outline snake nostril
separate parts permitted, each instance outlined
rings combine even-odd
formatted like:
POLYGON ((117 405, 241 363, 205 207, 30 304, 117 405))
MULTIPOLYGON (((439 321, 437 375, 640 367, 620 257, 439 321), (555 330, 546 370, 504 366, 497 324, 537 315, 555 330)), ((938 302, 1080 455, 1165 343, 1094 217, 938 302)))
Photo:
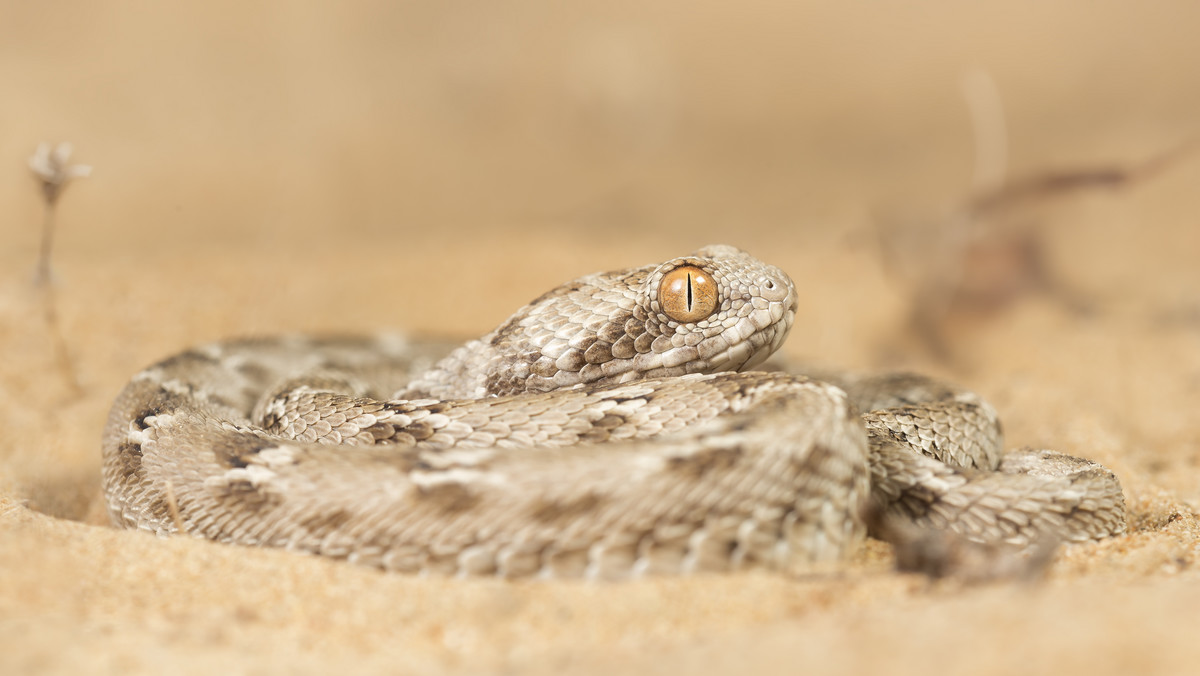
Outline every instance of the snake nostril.
POLYGON ((783 301, 787 299, 789 285, 778 277, 774 275, 764 275, 759 283, 759 292, 766 298, 771 301, 783 301))

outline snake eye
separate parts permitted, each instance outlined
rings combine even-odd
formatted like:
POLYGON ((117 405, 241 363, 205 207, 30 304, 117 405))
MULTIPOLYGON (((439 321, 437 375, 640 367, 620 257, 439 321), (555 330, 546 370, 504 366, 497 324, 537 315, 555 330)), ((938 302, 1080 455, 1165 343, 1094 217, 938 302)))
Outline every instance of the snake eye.
POLYGON ((692 266, 683 266, 673 269, 664 276, 659 286, 658 299, 661 309, 670 319, 683 323, 693 322, 703 320, 712 314, 717 304, 717 285, 709 275, 699 268, 692 266))

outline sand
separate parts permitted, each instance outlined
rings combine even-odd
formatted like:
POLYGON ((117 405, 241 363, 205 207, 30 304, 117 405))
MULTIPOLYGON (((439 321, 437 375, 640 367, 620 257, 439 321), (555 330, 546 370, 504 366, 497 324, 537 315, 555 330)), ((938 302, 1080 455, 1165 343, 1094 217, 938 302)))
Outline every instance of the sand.
POLYGON ((280 1, 249 9, 220 1, 192 8, 102 2, 68 9, 6 2, 0 65, 6 92, 0 146, 0 380, 0 673, 292 672, 483 673, 865 673, 1190 673, 1200 662, 1200 233, 1200 159, 1186 154, 1157 173, 1138 174, 1140 163, 1184 144, 1199 118, 1197 9, 1064 2, 1021 16, 999 2, 857 7, 841 3, 741 8, 665 3, 650 11, 632 3, 573 10, 548 2, 416 6, 352 3, 310 12, 280 1), (785 352, 811 364, 859 369, 908 368, 951 378, 983 393, 1001 411, 1010 445, 1052 448, 1102 461, 1121 477, 1130 512, 1129 533, 1107 541, 1064 547, 1036 580, 968 582, 894 573, 889 547, 873 541, 839 570, 804 576, 747 574, 609 584, 414 579, 293 554, 118 531, 108 527, 99 490, 99 434, 112 397, 137 369, 192 344, 237 335, 302 331, 402 331, 461 337, 482 334, 531 297, 581 273, 658 261, 719 240, 740 246, 788 270, 801 290, 800 312, 785 352), (981 176, 960 83, 969 71, 1000 93, 1010 178, 1060 170, 1112 170, 1110 185, 1044 195, 977 220, 987 231, 947 225, 981 176), (57 331, 45 322, 46 295, 32 283, 43 204, 23 161, 41 140, 72 140, 93 175, 67 187, 58 209, 54 259, 57 331), (946 243, 973 231, 987 233, 964 255, 946 243), (66 371, 55 349, 57 333, 72 364, 66 371))

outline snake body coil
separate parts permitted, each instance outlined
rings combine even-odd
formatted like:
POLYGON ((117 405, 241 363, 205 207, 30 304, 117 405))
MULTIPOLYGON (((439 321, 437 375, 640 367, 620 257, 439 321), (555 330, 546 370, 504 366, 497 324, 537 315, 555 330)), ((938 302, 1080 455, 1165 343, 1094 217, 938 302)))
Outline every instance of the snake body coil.
POLYGON ((782 344, 794 318, 797 293, 788 275, 732 247, 713 246, 663 264, 583 277, 537 298, 488 335, 453 350, 433 341, 288 338, 223 342, 178 354, 135 375, 113 405, 104 436, 104 487, 113 523, 161 534, 185 533, 222 542, 288 548, 403 572, 473 575, 622 577, 765 567, 784 570, 843 558, 866 533, 862 512, 870 500, 885 513, 982 542, 1030 543, 1045 538, 1084 540, 1120 533, 1126 525, 1120 485, 1109 470, 1088 461, 1047 451, 1002 452, 999 424, 991 407, 975 395, 917 376, 839 377, 834 384, 792 374, 752 371, 782 344))

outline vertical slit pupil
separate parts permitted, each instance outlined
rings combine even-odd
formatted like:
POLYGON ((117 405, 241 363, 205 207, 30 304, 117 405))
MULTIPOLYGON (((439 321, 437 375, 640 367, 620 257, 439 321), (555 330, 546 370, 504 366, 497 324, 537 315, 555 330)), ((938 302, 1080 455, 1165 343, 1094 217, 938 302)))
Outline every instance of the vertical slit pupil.
POLYGON ((687 274, 687 308, 689 312, 693 310, 693 291, 692 276, 689 270, 687 274))

